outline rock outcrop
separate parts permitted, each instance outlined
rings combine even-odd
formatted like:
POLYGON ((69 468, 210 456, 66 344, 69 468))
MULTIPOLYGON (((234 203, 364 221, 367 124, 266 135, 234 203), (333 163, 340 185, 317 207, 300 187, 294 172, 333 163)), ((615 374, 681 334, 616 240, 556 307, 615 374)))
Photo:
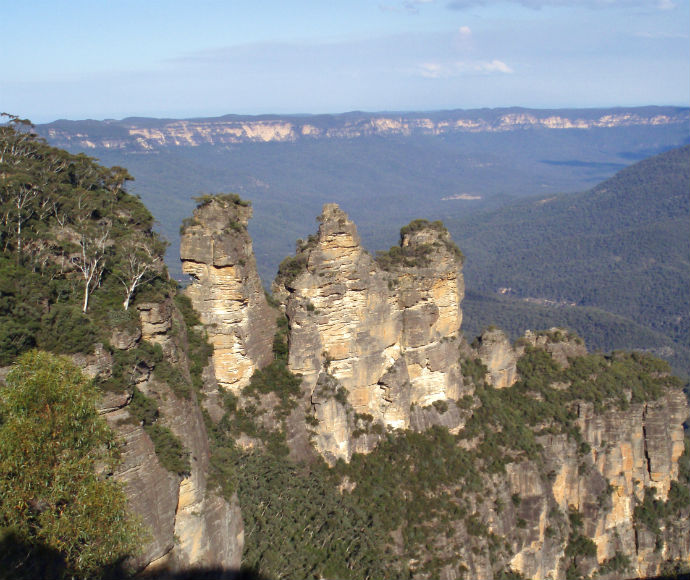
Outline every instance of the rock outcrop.
POLYGON ((272 343, 276 328, 275 314, 269 307, 258 275, 250 237, 246 228, 252 213, 251 207, 234 196, 214 196, 211 200, 201 202, 190 221, 184 225, 181 240, 181 256, 183 271, 192 277, 192 282, 186 291, 207 330, 209 340, 213 346, 213 361, 216 379, 220 387, 238 393, 249 381, 254 370, 268 364, 272 359, 272 343))
POLYGON ((456 399, 464 392, 457 354, 462 316, 460 305, 464 293, 461 256, 441 224, 418 221, 402 231, 401 245, 379 264, 362 247, 355 226, 336 204, 326 204, 320 217, 318 234, 299 244, 297 254, 282 265, 273 291, 282 300, 289 322, 289 370, 302 375, 304 392, 310 398, 319 422, 316 439, 316 447, 330 462, 340 457, 348 460, 353 450, 362 448, 352 438, 353 421, 345 422, 344 403, 328 403, 317 386, 323 374, 330 376, 345 390, 348 404, 356 415, 364 415, 385 428, 404 429, 410 426, 411 405, 426 407, 439 400, 456 399))
POLYGON ((495 388, 505 388, 514 384, 517 379, 517 371, 516 364, 518 356, 504 332, 498 329, 490 328, 483 332, 481 336, 477 338, 477 352, 482 363, 486 366, 488 371, 486 378, 487 382, 495 388))
MULTIPOLYGON (((689 413, 686 398, 660 367, 645 378, 657 390, 646 399, 614 373, 606 376, 617 383, 610 395, 575 390, 616 363, 616 358, 583 359, 587 353, 582 340, 564 329, 529 332, 513 345, 502 331, 490 328, 470 347, 461 335, 463 285, 462 257, 441 224, 418 220, 403 228, 399 245, 373 258, 362 248, 355 226, 336 204, 325 205, 317 234, 298 242, 297 254, 282 263, 273 290, 287 319, 287 366, 302 379, 299 395, 283 427, 292 457, 309 460, 312 447, 332 465, 357 453, 372 453, 387 434, 393 437, 396 430, 424 431, 441 427, 458 436, 455 443, 486 469, 471 489, 461 482, 430 489, 425 500, 433 502, 434 494, 452 499, 453 514, 430 516, 424 523, 424 546, 409 563, 414 577, 425 577, 424 569, 438 570, 438 576, 455 580, 465 574, 488 579, 510 570, 526 577, 560 579, 575 574, 598 574, 603 577, 656 575, 667 562, 690 563, 690 526, 686 521, 660 522, 656 531, 635 518, 653 489, 660 502, 672 497, 684 447, 683 424, 689 413), (527 385, 522 356, 547 376, 527 385), (482 439, 508 430, 517 441, 498 438, 492 447, 482 447, 482 439), (477 426, 474 414, 493 401, 484 411, 487 424, 477 426), (551 415, 533 414, 538 401, 551 415)), ((254 264, 246 232, 223 226, 217 210, 197 214, 184 250, 186 270, 198 277, 188 293, 208 322, 216 351, 225 352, 228 336, 240 337, 251 328, 245 317, 220 315, 227 287, 237 305, 263 304, 253 284, 241 285, 235 270, 224 278, 234 281, 228 286, 218 285, 218 270, 237 263, 254 264), (201 260, 203 249, 222 248, 223 260, 201 260)), ((194 489, 204 487, 203 477, 188 477, 179 496, 175 529, 186 531, 177 548, 178 561, 192 562, 192 538, 207 537, 210 524, 194 520, 197 509, 179 509, 188 505, 205 509, 194 489)), ((142 334, 174 358, 175 349, 166 343, 166 317, 142 305, 142 334)), ((252 409, 262 429, 270 429, 274 392, 243 402, 242 381, 223 383, 239 395, 238 406, 252 409)), ((218 523, 224 534, 242 533, 223 516, 218 523)), ((258 369, 261 359, 247 356, 236 364, 258 369)), ((255 451, 264 448, 259 439, 242 435, 255 451)), ((346 479, 342 484, 350 492, 357 489, 357 481, 346 479)), ((260 320, 270 318, 263 305, 256 308, 260 320)), ((266 333, 259 352, 271 352, 266 333)), ((169 522, 169 509, 154 516, 169 522)))
MULTIPOLYGON (((155 368, 138 361, 135 371, 134 381, 136 388, 157 407, 157 424, 169 429, 180 442, 189 461, 189 470, 183 474, 172 472, 165 467, 158 455, 155 443, 132 407, 132 393, 130 389, 117 393, 105 392, 100 409, 123 443, 121 449, 122 460, 115 475, 123 484, 129 500, 129 507, 140 519, 148 533, 147 540, 129 566, 135 570, 144 569, 148 572, 189 570, 193 568, 235 570, 240 568, 243 543, 243 526, 237 496, 228 502, 211 485, 208 479, 210 455, 209 440, 201 410, 194 392, 185 393, 158 376, 155 368)), ((140 346, 143 339, 150 345, 160 345, 164 363, 175 369, 184 382, 189 381, 189 364, 185 346, 187 341, 184 320, 170 299, 160 303, 145 303, 138 306, 140 322, 135 330, 117 334, 131 337, 118 343, 122 354, 140 346)), ((93 375, 108 375, 112 366, 112 358, 100 356, 97 349, 95 354, 77 361, 93 375), (95 359, 101 361, 100 367, 94 368, 95 359)))

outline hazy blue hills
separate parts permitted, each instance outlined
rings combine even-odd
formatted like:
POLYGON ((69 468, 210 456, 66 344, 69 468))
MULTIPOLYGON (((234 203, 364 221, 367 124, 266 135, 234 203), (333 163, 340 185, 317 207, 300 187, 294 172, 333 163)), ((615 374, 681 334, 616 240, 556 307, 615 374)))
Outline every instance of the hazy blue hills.
POLYGON ((465 269, 467 285, 471 290, 465 303, 467 332, 475 332, 489 324, 495 324, 518 335, 527 327, 538 328, 548 320, 569 326, 580 332, 590 345, 606 350, 617 348, 650 348, 674 361, 676 367, 688 375, 690 319, 690 147, 685 146, 634 164, 589 191, 581 193, 525 199, 500 209, 475 215, 470 219, 449 221, 447 225, 468 258, 465 269))

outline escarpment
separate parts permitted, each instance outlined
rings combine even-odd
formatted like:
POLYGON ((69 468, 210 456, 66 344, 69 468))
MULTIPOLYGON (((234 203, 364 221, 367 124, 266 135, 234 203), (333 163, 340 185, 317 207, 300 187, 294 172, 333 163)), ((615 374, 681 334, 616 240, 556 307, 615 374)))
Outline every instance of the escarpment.
POLYGON ((356 227, 336 204, 326 204, 323 209, 317 234, 298 244, 297 254, 282 263, 273 291, 281 300, 289 322, 289 369, 302 376, 304 394, 309 397, 317 422, 316 448, 330 461, 340 458, 348 460, 352 452, 369 450, 376 438, 352 437, 353 431, 362 431, 362 419, 369 426, 378 425, 382 428, 406 429, 410 426, 411 406, 427 407, 436 401, 455 400, 464 392, 457 354, 462 316, 460 305, 464 292, 461 255, 442 226, 422 221, 415 222, 402 232, 400 245, 377 262, 361 245, 356 227), (347 402, 334 400, 322 387, 326 375, 344 390, 347 402), (354 413, 348 420, 345 405, 354 413))
POLYGON ((139 323, 124 329, 114 329, 114 352, 100 369, 97 378, 106 379, 101 411, 122 441, 121 462, 114 476, 125 485, 131 511, 138 516, 147 532, 140 553, 127 565, 135 570, 143 568, 147 573, 193 569, 239 569, 243 540, 243 527, 237 497, 225 499, 209 480, 210 449, 208 435, 190 373, 190 346, 185 320, 171 297, 162 301, 138 304, 139 323), (123 368, 123 363, 132 365, 131 369, 123 368), (130 340, 121 340, 125 334, 130 340))
MULTIPOLYGON (((654 575, 689 563, 686 486, 690 472, 682 425, 688 415, 687 400, 664 364, 639 354, 589 355, 580 339, 565 329, 529 332, 513 345, 499 329, 488 329, 470 346, 461 335, 463 285, 462 256, 441 224, 418 220, 401 229, 400 244, 374 258, 362 248, 355 226, 337 205, 327 203, 319 219, 318 233, 298 242, 296 254, 283 262, 272 289, 285 317, 274 342, 274 364, 286 365, 301 386, 287 390, 284 376, 263 371, 240 391, 228 416, 238 442, 255 471, 256 454, 266 458, 269 479, 278 459, 269 448, 282 438, 293 458, 310 458, 296 447, 311 447, 331 465, 339 496, 345 494, 370 516, 381 548, 388 545, 395 557, 380 555, 394 576, 406 569, 413 578, 491 578, 515 572, 529 578, 560 578, 598 573, 601 577, 654 575)), ((253 530, 267 524, 252 505, 243 508, 253 530)), ((286 533, 277 522, 275 531, 249 535, 248 545, 263 545, 265 535, 286 533)), ((300 518, 293 505, 277 502, 278 518, 300 518)), ((307 471, 304 476, 322 482, 323 471, 307 471)), ((254 496, 257 479, 252 478, 243 493, 254 496)))
POLYGON ((272 343, 275 330, 275 315, 268 306, 257 271, 251 241, 246 228, 252 212, 250 205, 231 195, 203 199, 194 212, 194 216, 184 224, 181 237, 181 256, 183 271, 192 277, 192 282, 186 291, 207 330, 209 340, 213 346, 213 359, 216 380, 221 387, 237 393, 249 383, 252 373, 272 360, 272 343))

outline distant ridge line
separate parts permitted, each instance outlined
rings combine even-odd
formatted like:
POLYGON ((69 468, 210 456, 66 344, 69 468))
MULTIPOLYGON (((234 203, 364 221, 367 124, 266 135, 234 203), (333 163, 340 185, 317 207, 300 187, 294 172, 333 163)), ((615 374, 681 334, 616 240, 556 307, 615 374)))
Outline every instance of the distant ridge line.
POLYGON ((420 112, 391 112, 369 113, 359 111, 338 114, 266 115, 251 116, 230 114, 218 117, 181 119, 164 119, 133 117, 120 120, 57 121, 37 126, 37 132, 58 147, 88 149, 125 149, 145 152, 168 147, 195 147, 205 145, 228 145, 242 143, 294 142, 305 139, 352 139, 375 136, 446 135, 456 133, 493 133, 536 129, 559 130, 579 130, 643 126, 664 126, 688 123, 690 119, 690 107, 648 106, 586 109, 530 109, 521 107, 420 112))

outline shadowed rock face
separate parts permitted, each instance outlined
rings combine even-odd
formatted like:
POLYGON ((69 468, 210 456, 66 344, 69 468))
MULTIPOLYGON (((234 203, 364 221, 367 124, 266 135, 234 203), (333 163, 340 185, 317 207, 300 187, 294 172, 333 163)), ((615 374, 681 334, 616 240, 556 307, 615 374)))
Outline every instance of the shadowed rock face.
POLYGON ((341 457, 348 460, 353 450, 369 450, 371 445, 353 441, 337 403, 326 403, 321 394, 313 397, 320 374, 327 373, 346 390, 348 402, 354 413, 372 416, 374 422, 393 429, 410 427, 410 405, 427 406, 438 400, 457 399, 463 392, 457 352, 461 319, 460 303, 464 293, 461 258, 450 249, 447 231, 434 227, 423 227, 402 236, 401 245, 409 256, 420 255, 423 259, 403 261, 386 271, 363 249, 355 226, 336 204, 326 204, 320 217, 318 234, 302 245, 296 258, 304 267, 289 280, 279 281, 274 292, 281 297, 290 323, 290 370, 303 375, 305 393, 310 396, 319 422, 316 438, 317 449, 330 461, 341 457))
POLYGON ((183 271, 192 277, 192 283, 186 291, 207 330, 209 339, 214 348, 213 360, 219 387, 238 393, 248 382, 255 369, 263 367, 272 360, 272 343, 276 328, 274 311, 269 307, 258 275, 250 237, 246 228, 252 212, 251 207, 217 198, 196 208, 190 224, 186 226, 181 237, 181 257, 183 271))
MULTIPOLYGON (((183 476, 169 471, 160 463, 152 440, 139 422, 133 418, 130 406, 132 392, 104 393, 99 409, 121 440, 121 462, 114 477, 123 483, 131 511, 138 516, 149 533, 141 551, 129 564, 134 569, 149 572, 165 569, 173 572, 193 568, 239 569, 243 544, 243 526, 237 496, 228 501, 211 489, 208 480, 210 453, 208 437, 201 410, 194 395, 188 398, 182 397, 148 368, 139 366, 135 380, 136 387, 157 405, 159 413, 157 423, 171 430, 189 454, 190 472, 183 476)), ((124 351, 134 348, 140 339, 160 345, 166 361, 176 367, 185 377, 189 378, 184 321, 171 300, 158 303, 147 303, 138 305, 140 324, 132 339, 113 346, 124 351)), ((112 357, 105 357, 98 348, 93 355, 75 357, 75 361, 92 374, 109 375, 113 362, 112 357), (95 368, 95 360, 101 363, 95 368)))

